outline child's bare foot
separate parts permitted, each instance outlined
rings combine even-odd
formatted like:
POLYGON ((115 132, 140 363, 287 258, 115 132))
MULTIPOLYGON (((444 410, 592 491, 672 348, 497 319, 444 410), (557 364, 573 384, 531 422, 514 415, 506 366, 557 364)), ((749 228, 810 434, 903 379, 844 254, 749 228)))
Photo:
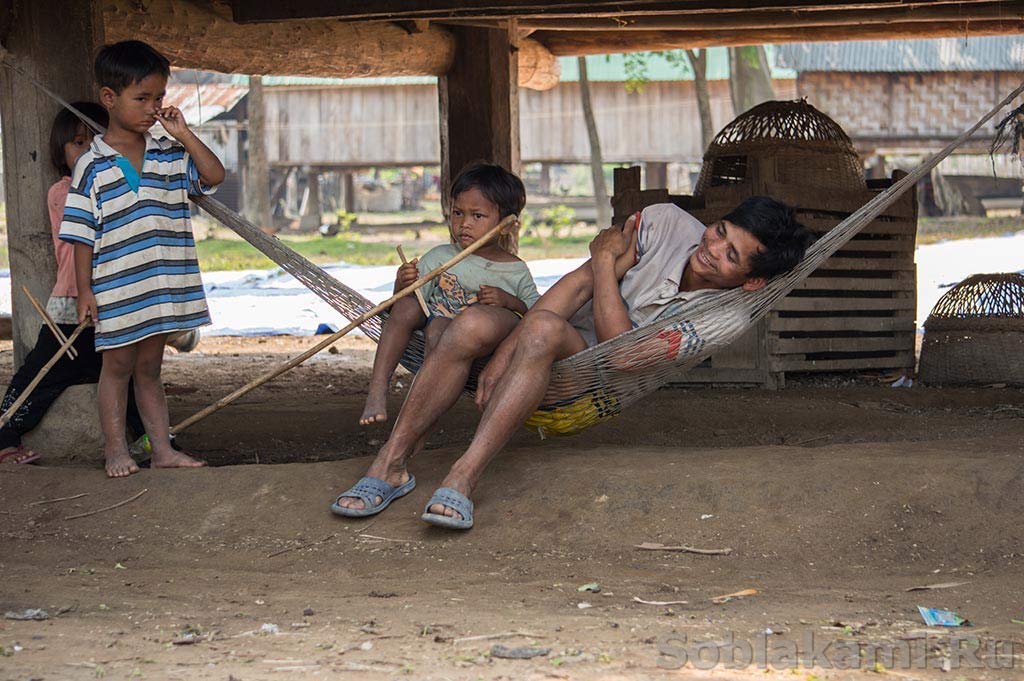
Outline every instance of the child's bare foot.
POLYGON ((150 463, 153 468, 199 467, 203 467, 207 465, 205 461, 191 457, 184 452, 171 449, 170 453, 158 455, 155 451, 150 463))
POLYGON ((105 454, 105 467, 107 476, 111 478, 126 477, 139 471, 137 464, 126 451, 105 454))
POLYGON ((386 399, 386 388, 382 390, 378 390, 371 387, 364 408, 362 415, 359 420, 359 424, 364 426, 379 423, 383 423, 387 421, 386 399))

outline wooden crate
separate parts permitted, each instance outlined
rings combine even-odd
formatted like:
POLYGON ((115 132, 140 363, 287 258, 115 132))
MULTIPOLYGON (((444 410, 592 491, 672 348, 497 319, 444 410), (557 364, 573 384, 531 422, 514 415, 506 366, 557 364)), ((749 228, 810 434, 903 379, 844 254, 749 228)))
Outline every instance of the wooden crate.
MULTIPOLYGON (((865 227, 776 306, 767 317, 732 344, 690 372, 683 373, 672 383, 746 383, 781 388, 786 373, 894 370, 912 371, 915 361, 916 272, 914 258, 917 223, 917 196, 913 188, 865 227)), ((747 197, 764 194, 798 207, 798 219, 817 235, 829 230, 900 176, 900 170, 890 179, 869 182, 866 192, 829 192, 827 196, 814 196, 814 190, 760 179, 710 188, 704 197, 670 195, 666 189, 640 189, 640 167, 616 169, 613 201, 616 223, 649 204, 671 201, 707 224, 720 218, 747 197)))

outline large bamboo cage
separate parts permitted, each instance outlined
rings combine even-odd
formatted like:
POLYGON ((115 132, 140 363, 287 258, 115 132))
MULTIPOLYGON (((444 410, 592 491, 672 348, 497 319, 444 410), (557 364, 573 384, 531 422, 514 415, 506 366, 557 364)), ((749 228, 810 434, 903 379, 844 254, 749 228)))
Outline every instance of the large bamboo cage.
POLYGON ((1001 383, 1024 385, 1024 275, 1017 273, 975 274, 958 284, 940 298, 925 323, 925 334, 921 352, 919 377, 925 384, 944 385, 984 385, 1001 383))
POLYGON ((694 196, 705 196, 709 188, 743 182, 756 177, 780 183, 814 188, 817 194, 823 189, 864 191, 866 187, 862 165, 850 138, 835 121, 803 100, 790 101, 767 101, 752 108, 736 118, 716 135, 705 152, 703 165, 694 196))

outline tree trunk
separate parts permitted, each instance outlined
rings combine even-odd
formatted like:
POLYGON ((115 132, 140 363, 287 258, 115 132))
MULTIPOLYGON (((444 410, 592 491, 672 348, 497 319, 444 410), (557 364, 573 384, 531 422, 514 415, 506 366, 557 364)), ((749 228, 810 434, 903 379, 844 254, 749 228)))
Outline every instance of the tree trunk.
POLYGON ((246 218, 265 230, 272 228, 270 206, 270 184, 265 145, 265 115, 262 82, 261 76, 252 76, 249 80, 249 90, 247 102, 248 131, 247 138, 248 142, 244 194, 246 218))
POLYGON ((771 100, 775 98, 766 56, 763 46, 759 46, 729 47, 730 71, 730 91, 734 112, 736 116, 765 101, 771 100))
POLYGON ((599 136, 594 115, 588 77, 585 57, 578 57, 581 100, 590 147, 590 163, 594 189, 594 194, 597 210, 597 222, 599 229, 611 225, 611 206, 604 177, 602 155, 599 136))
POLYGON ((702 149, 706 150, 715 135, 715 129, 712 112, 706 71, 707 61, 707 51, 703 49, 685 51, 693 71, 698 108, 701 126, 702 140, 702 149))

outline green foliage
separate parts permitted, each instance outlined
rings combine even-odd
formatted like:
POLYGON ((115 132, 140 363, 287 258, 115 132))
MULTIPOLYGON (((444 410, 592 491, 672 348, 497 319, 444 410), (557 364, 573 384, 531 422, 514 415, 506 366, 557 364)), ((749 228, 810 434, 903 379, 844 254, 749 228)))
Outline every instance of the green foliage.
MULTIPOLYGON (((685 50, 671 50, 665 51, 627 53, 624 57, 624 68, 626 76, 625 87, 628 93, 641 93, 649 81, 648 68, 651 60, 657 58, 663 59, 672 66, 680 70, 680 75, 693 77, 693 69, 685 50)), ((610 60, 610 56, 605 58, 610 60)))
POLYGON ((550 227, 553 238, 559 238, 563 229, 571 229, 575 219, 575 210, 563 204, 559 204, 545 209, 541 214, 541 221, 550 227))

